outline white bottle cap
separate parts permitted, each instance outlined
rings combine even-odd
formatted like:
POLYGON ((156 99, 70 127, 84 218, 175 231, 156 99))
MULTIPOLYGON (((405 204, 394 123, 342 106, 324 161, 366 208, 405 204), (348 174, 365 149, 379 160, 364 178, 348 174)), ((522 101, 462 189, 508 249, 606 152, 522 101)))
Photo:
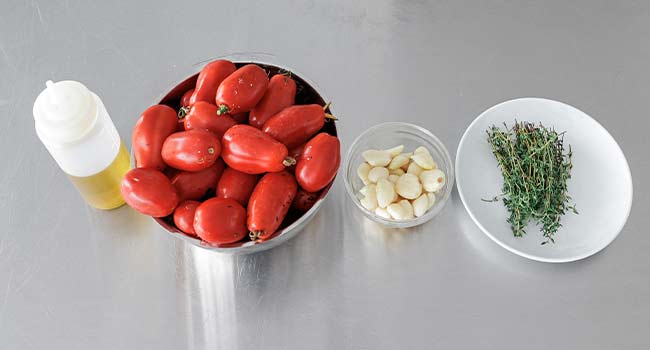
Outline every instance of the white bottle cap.
POLYGON ((70 143, 79 140, 91 130, 97 119, 97 104, 90 91, 81 83, 74 81, 62 81, 55 83, 47 80, 46 87, 39 95, 34 103, 33 112, 37 133, 43 142, 50 145, 70 143))

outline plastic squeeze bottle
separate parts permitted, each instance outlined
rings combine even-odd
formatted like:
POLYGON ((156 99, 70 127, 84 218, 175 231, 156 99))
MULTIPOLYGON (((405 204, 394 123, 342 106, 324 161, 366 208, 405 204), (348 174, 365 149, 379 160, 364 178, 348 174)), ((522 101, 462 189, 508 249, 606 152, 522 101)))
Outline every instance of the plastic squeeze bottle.
POLYGON ((125 204, 120 192, 121 179, 130 167, 129 154, 123 144, 117 131, 100 98, 77 81, 62 81, 55 83, 47 80, 46 87, 39 95, 34 104, 33 111, 36 133, 51 155, 66 174, 88 204, 99 209, 113 209, 125 204))

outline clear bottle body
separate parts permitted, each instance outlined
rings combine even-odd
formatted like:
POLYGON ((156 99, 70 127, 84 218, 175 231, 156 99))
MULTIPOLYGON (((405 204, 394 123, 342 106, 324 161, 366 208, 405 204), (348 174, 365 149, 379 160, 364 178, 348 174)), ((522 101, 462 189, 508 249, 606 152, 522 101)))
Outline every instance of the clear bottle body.
POLYGON ((68 175, 69 180, 73 183, 86 202, 90 205, 98 209, 108 210, 122 206, 125 202, 120 193, 120 184, 124 175, 130 168, 130 155, 122 142, 117 155, 110 165, 96 174, 83 177, 68 175))
POLYGON ((120 184, 124 175, 130 168, 130 159, 129 154, 100 98, 77 82, 66 81, 53 84, 49 82, 48 88, 36 99, 34 110, 37 134, 49 152, 88 204, 99 209, 112 209, 125 204, 120 192, 120 184))

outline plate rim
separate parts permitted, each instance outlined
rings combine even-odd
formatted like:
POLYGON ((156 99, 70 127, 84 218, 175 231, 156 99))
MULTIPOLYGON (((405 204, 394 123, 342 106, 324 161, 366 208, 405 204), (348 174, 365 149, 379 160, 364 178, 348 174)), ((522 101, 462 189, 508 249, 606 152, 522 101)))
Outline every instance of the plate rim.
POLYGON ((633 181, 628 161, 622 149, 616 140, 602 124, 585 112, 580 109, 566 103, 560 101, 547 98, 537 97, 519 97, 498 103, 481 112, 469 125, 465 130, 458 145, 455 160, 456 186, 465 210, 469 215, 474 223, 478 226, 483 233, 500 246, 512 253, 531 260, 549 263, 563 263, 581 260, 589 257, 601 251, 611 244, 618 236, 625 226, 630 215, 634 196, 633 187, 633 181), (461 154, 461 150, 466 141, 469 130, 477 124, 489 112, 505 104, 524 101, 533 100, 542 101, 546 103, 558 103, 562 105, 578 111, 591 120, 610 137, 622 157, 625 164, 624 171, 629 181, 629 191, 630 195, 626 202, 625 218, 620 226, 616 229, 616 233, 601 245, 584 253, 562 258, 550 258, 524 252, 511 246, 492 235, 479 221, 469 207, 462 190, 462 185, 458 175, 459 157, 461 154))

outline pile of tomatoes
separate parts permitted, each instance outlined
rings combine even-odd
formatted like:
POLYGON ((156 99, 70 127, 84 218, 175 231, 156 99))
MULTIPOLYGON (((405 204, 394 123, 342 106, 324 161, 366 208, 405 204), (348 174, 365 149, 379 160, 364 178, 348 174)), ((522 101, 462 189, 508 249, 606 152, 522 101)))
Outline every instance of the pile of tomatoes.
POLYGON ((316 202, 321 191, 333 181, 340 164, 340 144, 338 138, 323 131, 326 122, 334 118, 326 112, 328 105, 312 104, 295 105, 298 85, 289 73, 270 75, 256 64, 248 64, 238 67, 228 60, 217 60, 206 65, 199 74, 195 87, 182 94, 178 113, 170 106, 162 104, 151 106, 143 112, 134 128, 132 144, 136 167, 127 173, 122 180, 121 191, 126 203, 143 214, 166 219, 187 235, 197 237, 211 244, 222 245, 238 242, 246 239, 263 240, 271 238, 286 223, 289 210, 305 212, 316 202))

